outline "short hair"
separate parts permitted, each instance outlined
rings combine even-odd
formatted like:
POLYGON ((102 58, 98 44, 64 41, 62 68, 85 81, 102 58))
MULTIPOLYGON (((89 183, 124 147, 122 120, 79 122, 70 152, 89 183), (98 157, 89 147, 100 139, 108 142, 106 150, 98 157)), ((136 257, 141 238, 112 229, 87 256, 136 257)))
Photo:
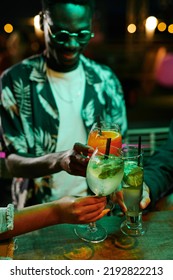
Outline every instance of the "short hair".
POLYGON ((95 7, 95 0, 41 0, 42 2, 42 10, 44 11, 50 8, 50 7, 55 5, 59 3, 69 3, 81 5, 85 5, 90 7, 92 12, 93 13, 94 13, 95 7))

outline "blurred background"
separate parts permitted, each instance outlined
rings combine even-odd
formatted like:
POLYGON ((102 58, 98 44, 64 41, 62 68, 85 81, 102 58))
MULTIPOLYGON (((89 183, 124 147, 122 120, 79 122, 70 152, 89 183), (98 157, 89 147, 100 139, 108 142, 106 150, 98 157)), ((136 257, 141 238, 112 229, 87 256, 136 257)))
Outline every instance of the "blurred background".
MULTIPOLYGON (((95 38, 91 41, 85 54, 99 62, 106 64, 112 68, 119 78, 123 86, 127 108, 129 124, 129 128, 161 127, 168 126, 172 117, 173 99, 173 0, 96 0, 96 12, 94 20, 94 26, 95 38)), ((44 49, 43 33, 39 30, 38 19, 38 14, 41 8, 40 0, 21 1, 6 0, 0 10, 0 73, 8 67, 26 57, 32 54, 40 52, 44 49)))
MULTIPOLYGON (((87 49, 85 55, 101 63, 106 64, 111 67, 122 83, 125 97, 129 127, 128 134, 128 141, 134 143, 138 138, 141 133, 146 155, 150 154, 166 139, 169 125, 173 115, 173 5, 173 0, 96 0, 96 10, 93 28, 96 36, 91 40, 87 49)), ((39 28, 39 18, 38 14, 41 9, 41 0, 32 0, 28 1, 18 0, 5 0, 0 10, 0 73, 12 65, 33 54, 39 53, 44 50, 44 41, 43 34, 39 28)), ((0 189, 0 206, 5 206, 11 202, 11 179, 5 166, 4 155, 0 148, 0 185, 5 187, 0 189)))

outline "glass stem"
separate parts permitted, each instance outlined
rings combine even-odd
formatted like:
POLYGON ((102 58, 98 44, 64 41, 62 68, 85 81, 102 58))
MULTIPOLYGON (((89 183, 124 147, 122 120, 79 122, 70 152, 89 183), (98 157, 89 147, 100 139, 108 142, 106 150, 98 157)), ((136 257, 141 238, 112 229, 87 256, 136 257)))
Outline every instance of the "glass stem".
POLYGON ((89 227, 91 232, 96 232, 97 231, 97 227, 95 222, 91 222, 90 224, 89 222, 89 227))

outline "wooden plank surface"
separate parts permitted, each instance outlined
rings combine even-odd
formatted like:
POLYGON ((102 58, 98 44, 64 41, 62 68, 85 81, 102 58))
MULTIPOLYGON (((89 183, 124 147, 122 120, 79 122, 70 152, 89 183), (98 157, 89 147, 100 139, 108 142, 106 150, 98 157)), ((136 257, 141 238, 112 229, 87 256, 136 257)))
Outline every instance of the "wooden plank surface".
POLYGON ((8 240, 2 241, 0 243, 0 259, 13 259, 13 255, 14 251, 15 243, 12 239, 8 240))
POLYGON ((149 213, 143 217, 144 223, 147 229, 145 236, 135 238, 127 237, 120 232, 119 227, 124 218, 115 216, 105 217, 99 221, 107 230, 108 234, 108 238, 103 242, 96 244, 94 244, 82 241, 75 235, 74 230, 75 225, 70 225, 64 224, 50 227, 29 233, 21 236, 17 238, 17 248, 14 253, 14 259, 18 260, 27 259, 33 260, 40 259, 44 259, 48 260, 52 259, 56 260, 73 259, 89 259, 102 260, 106 259, 111 260, 147 260, 151 259, 156 260, 173 260, 173 211, 160 211, 149 213))

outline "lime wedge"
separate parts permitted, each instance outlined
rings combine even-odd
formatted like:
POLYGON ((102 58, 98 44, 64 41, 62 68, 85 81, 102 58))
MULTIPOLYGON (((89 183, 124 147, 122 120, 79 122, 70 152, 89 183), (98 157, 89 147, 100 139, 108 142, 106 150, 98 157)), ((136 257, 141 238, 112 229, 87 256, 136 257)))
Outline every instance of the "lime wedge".
POLYGON ((143 181, 143 169, 140 167, 136 167, 130 171, 125 177, 124 175, 124 180, 126 184, 131 186, 134 187, 140 187, 138 186, 142 185, 143 181))

